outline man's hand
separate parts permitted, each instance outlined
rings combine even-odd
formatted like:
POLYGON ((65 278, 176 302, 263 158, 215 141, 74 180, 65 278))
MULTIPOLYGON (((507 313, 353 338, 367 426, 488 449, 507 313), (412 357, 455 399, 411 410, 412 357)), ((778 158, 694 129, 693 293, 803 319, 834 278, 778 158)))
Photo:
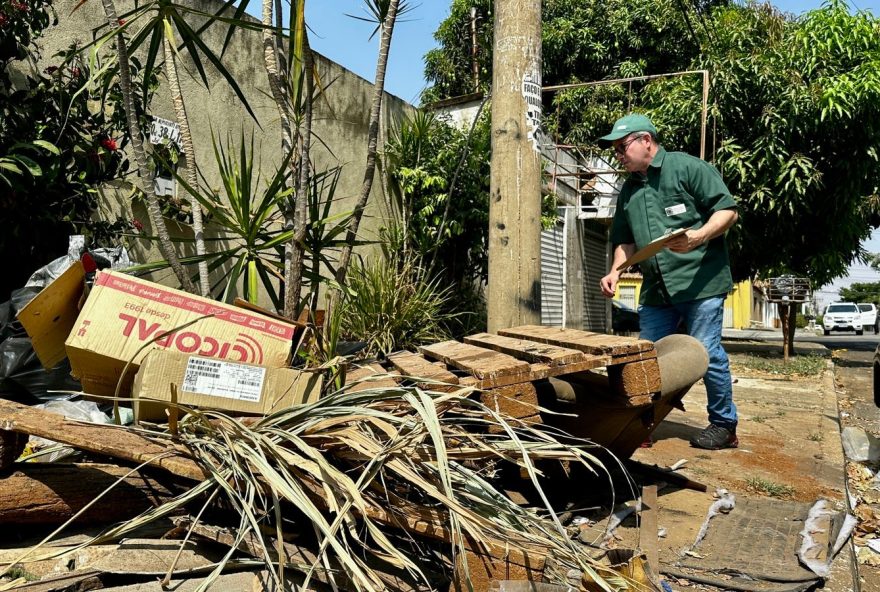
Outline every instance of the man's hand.
POLYGON ((619 276, 619 272, 613 270, 601 279, 599 284, 603 295, 608 298, 610 298, 614 296, 619 276))
POLYGON ((672 251, 678 253, 687 253, 702 245, 706 240, 701 228, 700 230, 689 230, 673 239, 667 243, 667 248, 672 251))

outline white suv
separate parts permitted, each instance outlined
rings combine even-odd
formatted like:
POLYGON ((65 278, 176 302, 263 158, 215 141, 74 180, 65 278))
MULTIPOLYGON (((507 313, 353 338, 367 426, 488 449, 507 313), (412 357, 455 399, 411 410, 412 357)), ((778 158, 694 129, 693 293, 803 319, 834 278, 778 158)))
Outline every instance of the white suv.
POLYGON ((863 335, 862 312, 856 304, 845 302, 828 304, 823 317, 823 323, 824 335, 829 335, 832 330, 836 330, 855 331, 856 335, 863 335))
POLYGON ((880 325, 878 321, 878 313, 876 305, 872 303, 859 303, 858 306, 861 312, 861 317, 863 328, 870 328, 876 335, 878 332, 878 325, 880 325))

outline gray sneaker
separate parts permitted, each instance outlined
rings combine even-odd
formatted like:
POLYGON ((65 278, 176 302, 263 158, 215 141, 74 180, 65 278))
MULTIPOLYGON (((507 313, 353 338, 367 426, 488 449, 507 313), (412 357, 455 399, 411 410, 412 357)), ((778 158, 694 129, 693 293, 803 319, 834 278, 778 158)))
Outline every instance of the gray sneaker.
POLYGON ((738 447, 738 440, 735 427, 730 429, 711 424, 690 440, 691 445, 697 448, 713 450, 738 447))

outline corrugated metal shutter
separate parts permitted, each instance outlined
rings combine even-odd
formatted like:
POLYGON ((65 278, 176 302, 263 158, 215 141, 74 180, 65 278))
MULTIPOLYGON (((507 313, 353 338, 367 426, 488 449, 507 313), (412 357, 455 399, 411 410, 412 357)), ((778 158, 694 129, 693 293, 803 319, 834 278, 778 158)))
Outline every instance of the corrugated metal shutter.
POLYGON ((610 327, 607 327, 607 309, 609 302, 601 293, 599 287, 600 280, 607 272, 607 264, 606 245, 607 241, 605 227, 592 220, 583 220, 582 230, 584 239, 582 243, 584 251, 583 256, 585 270, 584 285, 584 301, 585 305, 583 325, 585 330, 603 333, 610 332, 610 327))
POLYGON ((565 296, 565 227, 562 223, 555 227, 541 232, 541 325, 562 327, 564 322, 565 296))

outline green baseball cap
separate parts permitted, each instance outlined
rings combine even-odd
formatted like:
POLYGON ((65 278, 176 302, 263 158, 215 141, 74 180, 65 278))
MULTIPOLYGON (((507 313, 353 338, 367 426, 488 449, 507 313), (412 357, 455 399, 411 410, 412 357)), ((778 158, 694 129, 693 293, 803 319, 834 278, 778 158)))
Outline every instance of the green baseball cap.
POLYGON ((625 116, 617 120, 614 124, 610 133, 598 139, 599 147, 606 148, 610 147, 613 142, 635 132, 649 132, 656 136, 657 130, 648 118, 643 115, 634 113, 625 116))

